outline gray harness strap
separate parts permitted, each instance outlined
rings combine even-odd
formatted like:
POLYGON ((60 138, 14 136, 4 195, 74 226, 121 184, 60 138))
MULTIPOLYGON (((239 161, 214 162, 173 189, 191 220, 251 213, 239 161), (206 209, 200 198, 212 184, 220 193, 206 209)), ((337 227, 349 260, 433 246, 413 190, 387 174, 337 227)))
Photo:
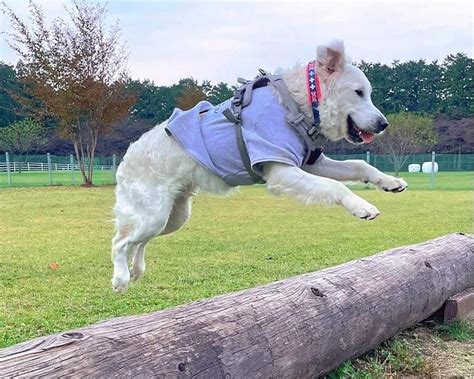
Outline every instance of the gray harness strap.
POLYGON ((248 173, 255 183, 265 183, 264 178, 252 169, 250 160, 242 133, 241 122, 241 116, 242 108, 248 105, 251 101, 252 91, 254 86, 250 84, 255 84, 257 80, 253 82, 247 82, 241 87, 234 92, 234 96, 231 102, 231 107, 224 110, 223 114, 230 122, 234 123, 236 132, 238 150, 243 163, 248 173))
POLYGON ((326 142, 326 138, 320 133, 319 126, 306 118, 292 97, 286 85, 281 77, 276 77, 276 79, 269 81, 277 90, 281 97, 283 105, 285 106, 288 111, 286 118, 287 123, 295 129, 301 136, 307 144, 309 151, 312 151, 322 146, 326 142))
MULTIPOLYGON (((310 152, 318 150, 326 142, 326 138, 320 133, 319 126, 306 118, 292 97, 281 76, 277 75, 270 75, 260 69, 261 75, 252 81, 237 80, 244 85, 235 91, 230 107, 223 111, 223 115, 231 122, 235 124, 237 143, 241 158, 247 171, 255 183, 265 183, 265 179, 252 169, 250 160, 242 133, 241 124, 241 113, 243 108, 251 103, 252 93, 254 89, 268 85, 272 85, 278 92, 284 106, 288 111, 286 118, 287 123, 297 131, 303 138, 310 152)), ((305 164, 311 156, 309 153, 305 164)))

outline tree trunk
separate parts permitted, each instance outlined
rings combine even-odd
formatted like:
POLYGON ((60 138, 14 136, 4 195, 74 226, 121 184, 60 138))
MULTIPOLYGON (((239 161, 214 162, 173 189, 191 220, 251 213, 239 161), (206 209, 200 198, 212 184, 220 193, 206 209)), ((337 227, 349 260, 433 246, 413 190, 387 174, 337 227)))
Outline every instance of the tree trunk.
POLYGON ((0 351, 0 377, 22 376, 73 377, 244 378, 313 378, 334 369, 345 360, 365 352, 400 331, 428 317, 441 307, 447 298, 474 285, 474 237, 462 234, 452 234, 425 243, 394 249, 372 256, 331 268, 291 278, 255 288, 145 315, 116 318, 76 330, 36 339, 0 351))
POLYGON ((89 162, 88 173, 89 173, 88 177, 90 182, 90 185, 92 185, 93 179, 93 175, 95 151, 96 149, 98 136, 97 132, 95 130, 91 132, 92 135, 91 140, 89 154, 88 152, 89 162))
MULTIPOLYGON (((79 167, 80 172, 83 179, 83 182, 86 186, 87 184, 88 179, 86 175, 85 170, 83 159, 83 155, 81 155, 81 152, 79 147, 79 143, 75 137, 74 140, 74 148, 76 157, 79 167)), ((82 151, 82 146, 81 149, 82 151)))
POLYGON ((83 179, 83 183, 82 186, 88 187, 92 186, 92 177, 90 174, 88 175, 90 168, 90 160, 87 169, 86 168, 85 159, 85 155, 81 138, 79 138, 79 142, 76 138, 74 141, 74 147, 77 161, 78 161, 80 172, 83 179))

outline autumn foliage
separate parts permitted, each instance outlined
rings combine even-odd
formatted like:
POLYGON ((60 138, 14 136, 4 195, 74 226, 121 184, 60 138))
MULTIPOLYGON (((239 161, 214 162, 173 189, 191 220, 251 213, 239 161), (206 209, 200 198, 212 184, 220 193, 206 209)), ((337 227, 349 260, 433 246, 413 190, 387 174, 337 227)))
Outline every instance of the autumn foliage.
POLYGON ((57 18, 48 27, 41 7, 31 0, 29 4, 30 16, 28 22, 20 19, 4 2, 1 9, 9 16, 14 32, 10 35, 9 44, 21 58, 17 70, 26 94, 20 101, 24 103, 30 101, 41 102, 40 106, 31 107, 43 116, 56 118, 59 124, 60 133, 72 141, 85 185, 92 185, 93 161, 99 136, 108 132, 112 124, 126 116, 135 99, 133 93, 127 90, 128 75, 126 69, 127 54, 124 45, 120 43, 120 31, 117 23, 110 28, 106 27, 106 10, 104 5, 90 3, 85 0, 73 0, 71 8, 67 8, 69 20, 57 18))

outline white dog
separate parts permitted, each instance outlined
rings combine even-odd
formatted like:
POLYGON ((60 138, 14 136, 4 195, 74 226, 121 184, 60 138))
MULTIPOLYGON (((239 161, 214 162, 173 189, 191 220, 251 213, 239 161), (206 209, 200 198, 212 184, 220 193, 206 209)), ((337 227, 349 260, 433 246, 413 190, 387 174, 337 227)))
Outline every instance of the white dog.
MULTIPOLYGON (((130 279, 135 280, 141 277, 145 270, 145 246, 153 237, 175 232, 185 224, 191 215, 191 198, 197 191, 224 194, 233 188, 223 178, 218 176, 187 153, 177 141, 165 132, 168 120, 146 133, 136 142, 130 146, 117 171, 116 203, 114 209, 116 224, 116 234, 112 241, 112 257, 114 268, 112 284, 115 291, 121 292, 127 289, 130 279)), ((361 160, 334 161, 321 154, 316 162, 299 166, 282 161, 260 161, 261 174, 265 180, 268 191, 277 195, 285 194, 308 204, 320 203, 341 205, 351 214, 361 219, 372 220, 380 214, 377 208, 350 191, 341 181, 360 181, 373 184, 386 191, 400 192, 407 188, 406 181, 385 174, 361 160)), ((382 132, 388 125, 387 121, 371 100, 371 86, 362 71, 346 61, 343 42, 337 41, 325 46, 319 46, 317 50, 317 63, 316 70, 322 95, 319 105, 320 131, 327 139, 335 141, 343 138, 353 143, 371 142, 374 135, 382 132)), ((307 72, 305 67, 298 66, 283 73, 283 79, 291 95, 304 115, 309 119, 313 118, 311 106, 308 102, 307 72)))

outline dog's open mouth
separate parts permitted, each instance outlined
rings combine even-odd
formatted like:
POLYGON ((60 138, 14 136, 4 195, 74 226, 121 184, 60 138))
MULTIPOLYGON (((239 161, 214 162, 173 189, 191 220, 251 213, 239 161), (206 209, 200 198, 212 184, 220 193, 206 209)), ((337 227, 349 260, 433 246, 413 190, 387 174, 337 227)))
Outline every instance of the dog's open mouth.
POLYGON ((372 142, 374 138, 374 133, 372 133, 359 129, 357 125, 351 117, 349 114, 347 118, 348 132, 348 138, 350 142, 357 143, 365 143, 367 144, 372 142))

